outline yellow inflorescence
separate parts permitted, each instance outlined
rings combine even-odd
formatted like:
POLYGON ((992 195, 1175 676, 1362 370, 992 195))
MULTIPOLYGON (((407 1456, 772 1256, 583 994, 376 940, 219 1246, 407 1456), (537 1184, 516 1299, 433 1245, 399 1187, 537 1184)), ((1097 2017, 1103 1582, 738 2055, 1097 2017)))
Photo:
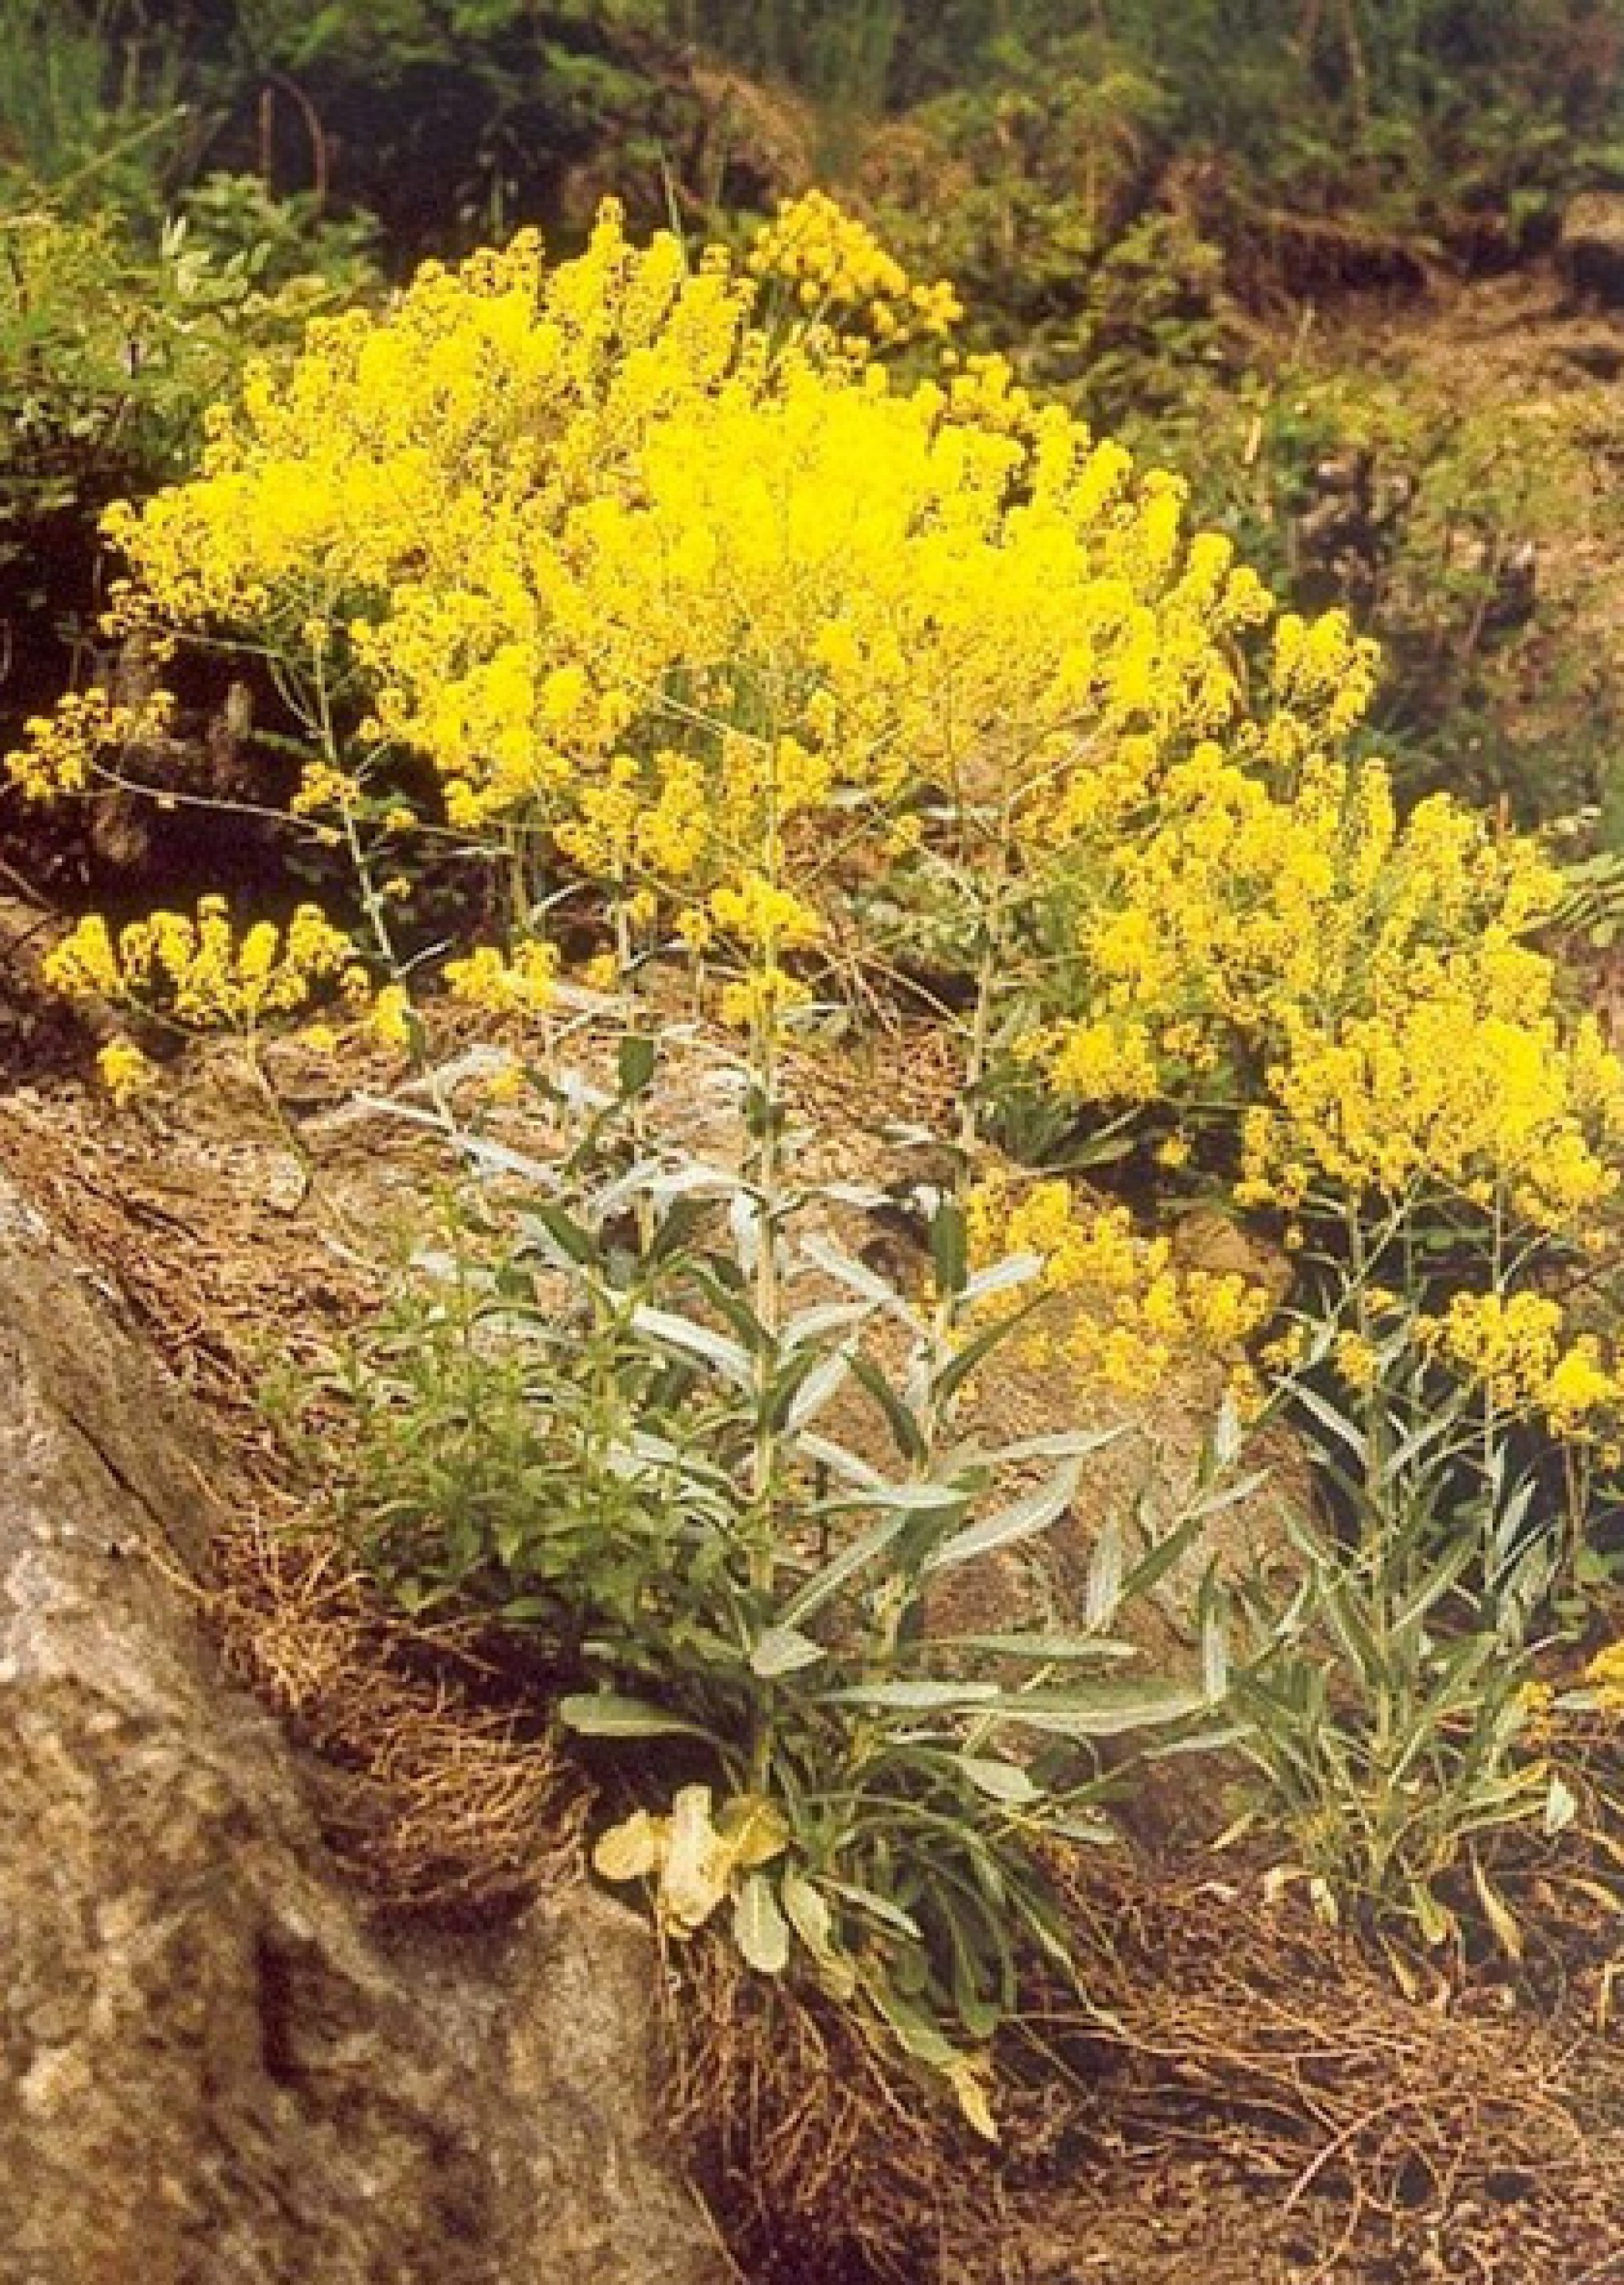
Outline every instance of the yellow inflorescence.
POLYGON ((157 692, 137 706, 115 702, 101 687, 66 695, 51 715, 30 718, 25 725, 24 745, 4 756, 0 769, 26 798, 41 801, 88 793, 108 773, 103 764, 108 754, 161 735, 169 727, 175 706, 168 693, 157 692))
POLYGON ((1238 1362, 1245 1344, 1271 1312, 1269 1293, 1235 1273, 1218 1274, 1179 1266, 1165 1237, 1146 1237, 1123 1207, 1087 1206, 1063 1180, 1039 1181, 1016 1197, 1005 1179, 993 1175, 977 1188, 970 1203, 972 1252, 984 1264, 1007 1254, 1032 1253, 1041 1263, 1038 1290, 1057 1305, 1040 1312, 1022 1343, 1029 1355, 1064 1363, 1081 1377, 1126 1394, 1152 1394, 1178 1365, 1204 1356, 1238 1362))
POLYGON ((1624 1374, 1604 1360, 1600 1341, 1592 1334, 1570 1335, 1562 1305, 1546 1295, 1526 1292, 1458 1295, 1440 1317, 1420 1319, 1417 1329, 1420 1340, 1481 1386, 1497 1406, 1515 1413, 1543 1416, 1558 1436, 1588 1437, 1615 1419, 1624 1398, 1624 1374))
POLYGON ((352 963, 355 951, 349 938, 312 906, 300 907, 284 928, 262 921, 239 933, 224 897, 201 899, 195 915, 164 910, 114 933, 99 915, 86 916, 47 958, 46 980, 72 997, 95 997, 172 1022, 191 1031, 225 1028, 250 1033, 267 1017, 297 1012, 320 987, 334 982, 352 963))
MULTIPOLYGON (((248 626, 308 694, 315 750, 294 805, 328 833, 392 835, 421 816, 502 860, 522 911, 572 869, 614 910, 618 958, 662 937, 703 957, 725 1018, 758 1031, 823 993, 860 891, 903 876, 911 898, 1004 893, 1042 976, 1021 1047, 1031 1077, 1073 1104, 1151 1104, 1175 1112, 1181 1149, 1213 1117, 1239 1129, 1239 1199, 1279 1212, 1288 1236, 1327 1210, 1463 1209, 1519 1245, 1593 1243, 1624 1133, 1624 1072, 1596 1029, 1563 1015, 1552 962, 1529 940, 1556 905, 1557 879, 1534 846, 1440 796, 1400 818, 1385 767, 1345 758, 1373 689, 1377 656, 1342 614, 1285 615, 1224 538, 1188 530, 1184 486, 1021 389, 998 359, 943 360, 939 378, 907 384, 881 362, 881 349, 952 323, 952 294, 910 281, 866 228, 817 194, 782 211, 742 264, 715 249, 694 263, 670 233, 634 247, 611 203, 577 258, 549 263, 534 232, 451 271, 431 264, 389 307, 317 325, 289 375, 256 374, 214 421, 200 475, 109 520, 132 568, 115 616, 160 645, 186 629, 248 626), (358 699, 354 738, 332 731, 334 680, 358 699)), ((1050 1280, 1082 1295, 1071 1346, 1123 1386, 1149 1378, 1189 1339, 1233 1344, 1257 1321, 1252 1301, 1041 1189, 1008 1210, 1012 1222, 1047 1229, 1050 1280)), ((160 916, 123 948, 84 938, 84 972, 152 965, 181 1021, 254 1020, 302 996, 291 952, 219 950, 223 918, 160 916)), ((30 791, 81 790, 131 722, 92 693, 34 731, 11 771, 30 791)), ((535 946, 508 962, 484 950, 454 965, 451 988, 493 1012, 533 1014, 552 990, 551 958, 535 946)), ((1606 1361, 1565 1336, 1523 1397, 1561 1425, 1598 1417, 1606 1361)), ((414 1037, 407 995, 394 983, 368 1002, 373 1032, 396 1048, 414 1037)), ((1461 1323, 1438 1353, 1476 1370, 1461 1323)), ((1373 1359, 1348 1346, 1344 1375, 1369 1382, 1373 1359)))
POLYGON ((118 1039, 107 1042, 98 1053, 97 1066, 103 1083, 116 1105, 122 1110, 155 1083, 156 1072, 149 1057, 129 1040, 118 1039))
MULTIPOLYGON (((1611 1146, 1624 1131, 1624 1072, 1592 1024, 1562 1019, 1554 962, 1522 940, 1555 907, 1557 879, 1532 843, 1501 834, 1443 797, 1424 803, 1401 824, 1385 769, 1317 757, 1302 763, 1283 788, 1228 759, 1214 742, 1168 772, 1149 827, 1118 848, 1079 929, 1077 981, 1084 1011, 1058 1021, 1029 1045, 1057 1088, 1081 1102, 1236 1094, 1251 1104, 1243 1124, 1243 1201, 1297 1209, 1309 1199, 1447 1196, 1553 1234, 1580 1232, 1617 1188, 1611 1146)), ((1297 710, 1309 704, 1298 636, 1290 678, 1297 710)))
MULTIPOLYGON (((867 858, 892 859, 920 841, 922 789, 1003 811, 1034 867, 1109 845, 1192 745, 1223 735, 1283 758, 1331 735, 1368 675, 1368 651, 1336 624, 1283 626, 1278 697, 1252 700, 1236 646, 1272 616, 1272 601, 1223 539, 1184 533, 1182 487, 1016 389, 996 360, 976 361, 942 383, 899 389, 873 363, 821 356, 812 338, 772 350, 751 320, 757 285, 717 256, 693 267, 671 237, 633 248, 609 207, 581 257, 548 267, 532 235, 453 272, 428 269, 391 310, 318 326, 289 381, 252 380, 239 405, 219 415, 200 476, 110 521, 136 571, 122 613, 162 628, 251 619, 321 668, 341 627, 371 698, 357 752, 314 759, 296 805, 315 816, 349 805, 379 757, 410 749, 435 766, 451 826, 561 856, 611 891, 701 929, 713 895, 763 871, 815 908, 867 858)), ((813 200, 792 229, 801 263, 824 261, 830 209, 813 200)), ((852 224, 832 275, 874 288, 872 241, 852 224)))
POLYGON ((467 956, 446 963, 445 978, 452 998, 498 1017, 529 1017, 545 1011, 553 1002, 558 962, 554 948, 533 940, 519 944, 509 957, 492 946, 480 946, 467 956))
POLYGON ((789 289, 799 307, 851 338, 853 347, 865 342, 892 348, 918 336, 945 336, 964 315, 956 293, 947 281, 917 284, 867 226, 825 193, 815 190, 781 203, 776 218, 757 234, 748 260, 749 272, 763 282, 778 281, 789 289))

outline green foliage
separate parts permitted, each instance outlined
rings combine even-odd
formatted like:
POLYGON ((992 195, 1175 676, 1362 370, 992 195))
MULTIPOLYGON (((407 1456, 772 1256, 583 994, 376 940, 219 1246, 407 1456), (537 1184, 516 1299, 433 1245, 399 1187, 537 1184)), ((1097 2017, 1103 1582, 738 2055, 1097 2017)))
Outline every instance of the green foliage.
POLYGON ((1107 1839, 1099 1743, 1190 1725, 1209 1702, 1201 1688, 1136 1675, 1132 1649, 1106 1630, 1189 1546, 1212 1499, 1216 1461, 1187 1517, 1134 1557, 1116 1523, 1102 1527, 1082 1626, 933 1621, 939 1597, 999 1558, 1033 1548, 1079 1496, 1084 1458, 1115 1432, 1064 1433, 985 1447, 958 1425, 964 1394, 1022 1321, 985 1305, 1034 1278, 1037 1261, 1016 1257, 970 1275, 960 1208, 939 1201, 930 1216, 931 1266, 915 1295, 830 1234, 879 1203, 851 1187, 799 1183, 774 1106, 756 1101, 753 1165, 742 1175, 648 1142, 642 1104, 655 1069, 652 1042, 627 1039, 615 1095, 537 1080, 577 1141, 558 1166, 466 1137, 467 1156, 518 1204, 483 1208, 483 1245, 428 1262, 423 1287, 359 1353, 344 1384, 357 1425, 349 1513, 365 1559, 412 1609, 480 1610, 527 1635, 566 1684, 565 1722, 616 1763, 639 1809, 600 1844, 599 1867, 613 1879, 649 1878, 664 1922, 681 1936, 727 1906, 745 1958, 768 1974, 795 1964, 950 2079, 977 2124, 990 2126, 974 2056, 1017 2001, 1021 1961, 1031 1950, 1063 1964, 1064 1933, 1040 1863, 1042 1841, 1107 1839))
POLYGON ((1521 1949, 1518 1923, 1484 1861, 1495 1836, 1540 1825, 1558 1831, 1572 1805, 1531 1745, 1534 1617, 1549 1601, 1563 1554, 1561 1522, 1517 1417, 1487 1386, 1452 1380, 1419 1333, 1426 1272, 1417 1268, 1402 1305, 1371 1310, 1369 1276, 1328 1258, 1322 1304, 1292 1311, 1303 1353, 1280 1398, 1306 1441, 1331 1530, 1297 1520, 1290 1535, 1296 1583, 1288 1595, 1259 1578, 1240 1589, 1242 1648, 1231 1689, 1253 1802, 1242 1824, 1283 1836, 1292 1852, 1282 1871, 1307 1881, 1318 1910, 1434 1946, 1483 1920, 1507 1951, 1521 1949))
POLYGON ((1200 522, 1228 532, 1277 592, 1310 611, 1341 603, 1382 646, 1385 670, 1366 734, 1410 799, 1442 789, 1507 811, 1522 825, 1544 826, 1587 810, 1604 810, 1600 839, 1612 846, 1621 704, 1597 629, 1597 596, 1573 578, 1570 565, 1619 527, 1617 507, 1597 483, 1597 460, 1607 449, 1604 409, 1581 389, 1564 395, 1507 362, 1502 383, 1462 388, 1445 363, 1451 340, 1447 321, 1388 354, 1372 337, 1322 339, 1307 317, 1283 352, 1244 371, 1183 367, 1181 386, 1169 367, 1162 396, 1143 388, 1118 426, 1143 452, 1186 473, 1200 522))
POLYGON ((213 177, 194 193, 195 220, 184 215, 166 227, 154 252, 114 218, 78 221, 43 203, 0 213, 0 619, 9 623, 19 656, 6 701, 24 708, 60 686, 59 643, 86 632, 98 605, 100 553, 98 520, 110 500, 150 490, 193 461, 201 438, 203 410, 234 386, 248 357, 295 347, 308 318, 352 300, 373 277, 361 234, 319 230, 254 186, 213 177))
POLYGON ((114 5, 63 5, 60 0, 0 0, 0 208, 47 195, 55 208, 90 215, 110 208, 155 224, 186 151, 192 128, 183 94, 184 75, 179 46, 169 32, 114 5))
POLYGON ((1299 1524, 1291 1536, 1303 1582, 1283 1606, 1277 1595, 1255 1588, 1243 1598, 1253 1649, 1236 1672, 1232 1697, 1255 1804, 1244 1822, 1283 1838, 1290 1853, 1282 1872, 1306 1880, 1320 1912, 1437 1944, 1458 1935, 1463 1917, 1486 1919, 1507 1950, 1521 1949, 1516 1921, 1483 1861, 1488 1838, 1561 1818, 1563 1796, 1528 1744, 1528 1688, 1534 1672, 1510 1607, 1497 1623, 1458 1593, 1467 1541, 1438 1553, 1430 1514, 1402 1512, 1395 1499, 1372 1509, 1357 1545, 1349 1550, 1299 1524))

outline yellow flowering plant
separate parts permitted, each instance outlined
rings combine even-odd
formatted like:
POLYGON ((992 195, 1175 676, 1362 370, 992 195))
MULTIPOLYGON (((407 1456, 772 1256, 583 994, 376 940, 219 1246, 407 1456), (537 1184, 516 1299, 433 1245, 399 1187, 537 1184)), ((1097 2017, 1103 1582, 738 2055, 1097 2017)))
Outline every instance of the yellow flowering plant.
MULTIPOLYGON (((239 929, 224 896, 201 898, 194 914, 161 910, 114 931, 99 915, 86 915, 55 947, 43 963, 45 980, 69 998, 93 1000, 182 1035, 223 1028, 237 1033, 252 1052, 267 1020, 294 1015, 356 970, 355 945, 313 905, 299 906, 283 926, 264 920, 239 929)), ((103 1046, 98 1059, 103 1079, 117 1102, 129 1103, 152 1082, 152 1066, 136 1040, 121 1037, 103 1046)))
MULTIPOLYGON (((798 1218, 782 1072, 785 1034, 883 999, 932 1007, 954 1031, 961 1081, 934 1305, 927 1299, 930 1432, 900 1431, 905 1489, 849 1476, 830 1544, 883 1549, 917 1586, 927 1549, 977 1531, 983 1484, 929 1481, 941 1394, 1018 1326, 1086 1383, 1139 1394, 1196 1351, 1239 1362, 1272 1304, 1245 1280, 1184 1269, 1163 1236, 1051 1179, 1000 1171, 986 1145, 1036 1100, 1071 1155, 1106 1120, 1168 1181, 1220 1173, 1239 1209, 1273 1215, 1303 1265, 1290 1390, 1311 1417, 1328 1373, 1356 1398, 1361 1512, 1443 1391, 1449 1494, 1425 1505, 1502 1586, 1524 1552, 1520 1433, 1597 1433, 1614 1394, 1612 1353, 1533 1306, 1610 1205, 1624 1073, 1594 1027, 1569 1021, 1539 935, 1559 890, 1539 850, 1440 796, 1401 817, 1383 765, 1350 758, 1378 662, 1345 616, 1284 613, 1223 537, 1188 530, 1185 490, 981 357, 910 376, 889 352, 938 341, 957 315, 950 292, 911 282, 864 229, 815 196, 781 214, 744 258, 631 239, 611 202, 578 256, 550 262, 534 232, 451 270, 430 264, 388 306, 316 324, 290 373, 257 371, 215 416, 198 474, 108 521, 129 569, 110 624, 159 653, 186 641, 248 649, 274 678, 300 773, 290 815, 348 863, 369 930, 375 1036, 419 1052, 422 939, 402 897, 431 844, 485 880, 492 942, 451 946, 445 990, 490 1024, 544 1019, 559 985, 547 917, 565 901, 596 937, 592 982, 631 988, 655 959, 683 963, 701 1009, 741 1035, 745 1162, 726 1186, 733 1243, 686 1295, 622 1326, 646 1390, 652 1347, 702 1409, 731 1388, 750 1417, 741 1510, 684 1435, 671 1463, 688 1531, 724 1502, 713 1585, 738 1596, 756 1649, 770 1608, 791 1634, 696 1716, 672 1641, 642 1650, 647 1695, 712 1751, 712 1793, 651 1805, 614 1865, 661 1888, 702 1858, 758 1958, 778 1959, 784 1920, 820 1959, 837 1888, 796 1922, 783 1883, 812 1863, 794 1755, 765 1786, 757 1682, 802 1720, 791 1678, 842 1655, 813 1633, 779 1526, 812 1496, 790 1459, 803 1386, 864 1374, 837 1343, 794 1339, 798 1218), (1041 1306, 1006 1311, 995 1273, 1013 1258, 1041 1306), (792 1837, 759 1856, 764 1794, 792 1837)), ((61 955, 64 985, 119 1001, 157 988, 174 1020, 256 1025, 357 970, 312 919, 239 938, 212 903, 112 938, 90 922, 61 955)), ((33 726, 9 773, 36 795, 120 779, 134 726, 92 695, 33 726)), ((825 1698, 894 1743, 882 1714, 941 1715, 930 1750, 959 1756, 978 1718, 956 1674, 945 1697, 825 1698)), ((885 1985, 893 2030, 955 1939, 923 1895, 898 1907, 938 1930, 885 1985)), ((647 1168, 620 1196, 649 1243, 676 1176, 647 1168)), ((597 1674, 610 1710, 572 1709, 603 1733, 637 1674, 624 1638, 597 1674)), ((924 1688, 894 1630, 879 1645, 887 1686, 924 1688)), ((910 1414, 873 1372, 863 1381, 894 1426, 910 1414)), ((919 1601, 893 1578, 875 1624, 919 1601)), ((553 1253, 586 1260, 543 1213, 553 1253)))

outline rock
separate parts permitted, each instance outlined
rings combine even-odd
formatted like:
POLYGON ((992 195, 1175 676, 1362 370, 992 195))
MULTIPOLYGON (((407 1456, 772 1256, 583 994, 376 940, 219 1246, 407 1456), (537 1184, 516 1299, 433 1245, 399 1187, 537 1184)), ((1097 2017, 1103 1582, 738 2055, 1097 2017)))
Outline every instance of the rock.
POLYGON ((654 1954, 637 1920, 584 1888, 546 1900, 500 1934, 378 1933, 323 1852, 297 1755, 271 1716, 221 1678, 185 1585, 211 1527, 200 1425, 17 1192, 0 1178, 0 1922, 6 1991, 0 2014, 0 2277, 11 2285, 715 2285, 732 2273, 660 2134, 650 2016, 654 1954))
POLYGON ((1556 252, 1558 274, 1572 302, 1594 307, 1624 309, 1624 192, 1590 192, 1573 199, 1565 212, 1556 252))

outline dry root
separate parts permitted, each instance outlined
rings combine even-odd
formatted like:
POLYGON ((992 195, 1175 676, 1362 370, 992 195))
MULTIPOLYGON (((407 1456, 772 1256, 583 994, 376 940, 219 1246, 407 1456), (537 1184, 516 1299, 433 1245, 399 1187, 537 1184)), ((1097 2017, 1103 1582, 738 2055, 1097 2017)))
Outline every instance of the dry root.
POLYGON ((590 1791, 578 1769, 561 1755, 536 1712, 503 1705, 498 1693, 480 1694, 478 1667, 442 1637, 429 1645, 381 1609, 332 1544, 265 1527, 239 1532, 216 1551, 221 1576, 212 1601, 230 1661, 256 1693, 283 1714, 320 1757, 312 1775, 330 1847, 381 1909, 462 1918, 516 1908, 577 1872, 590 1791))
POLYGON ((668 1986, 668 2037, 674 2119, 746 2273, 762 2285, 920 2285, 938 2273, 945 2247, 980 2232, 1000 2194, 995 2176, 952 2105, 938 2100, 874 2042, 854 2016, 818 1992, 749 1972, 723 1936, 705 1935, 673 1951, 668 1986))

